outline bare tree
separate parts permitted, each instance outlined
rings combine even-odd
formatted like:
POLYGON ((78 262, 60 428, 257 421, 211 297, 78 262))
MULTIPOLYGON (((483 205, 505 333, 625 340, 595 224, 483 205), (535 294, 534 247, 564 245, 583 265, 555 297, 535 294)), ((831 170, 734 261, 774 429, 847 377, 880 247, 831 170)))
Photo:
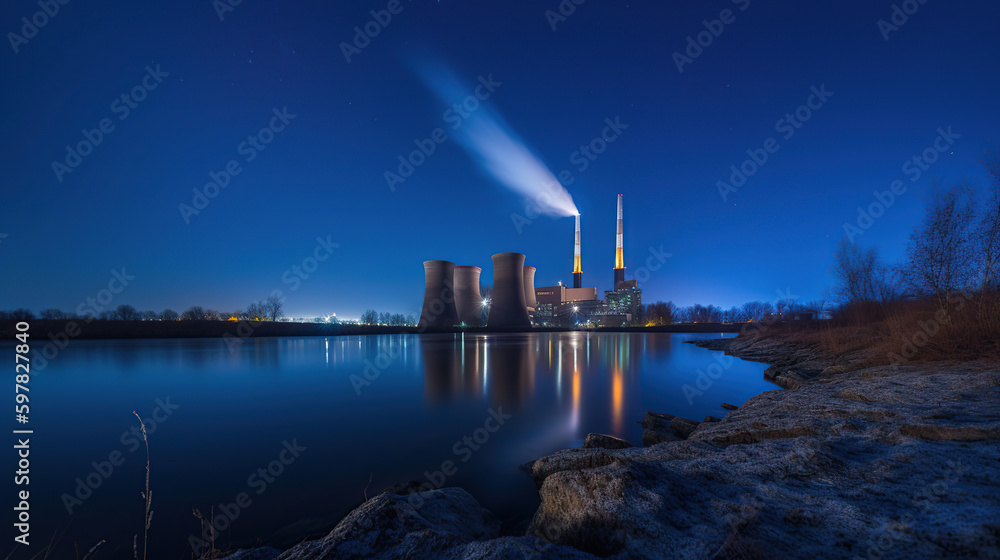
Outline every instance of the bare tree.
POLYGON ((282 298, 276 295, 271 295, 262 303, 265 317, 272 322, 284 316, 283 309, 283 303, 282 298))
POLYGON ((897 298, 899 290, 897 270, 882 261, 876 248, 865 249, 859 245, 842 238, 835 252, 832 273, 835 280, 834 295, 843 304, 864 304, 875 303, 884 304, 897 298))
POLYGON ((670 301, 666 302, 660 301, 651 304, 647 304, 643 312, 643 317, 645 324, 660 325, 665 325, 670 324, 678 320, 677 313, 677 306, 670 301))
POLYGON ((815 313, 815 318, 819 319, 824 317, 827 307, 827 302, 825 298, 819 298, 805 303, 803 307, 805 311, 815 313))
POLYGON ((907 249, 908 265, 907 269, 908 281, 917 292, 932 294, 937 297, 940 305, 944 306, 952 294, 965 290, 970 286, 973 260, 972 228, 974 213, 974 192, 966 185, 955 185, 947 189, 933 188, 927 202, 926 214, 922 222, 911 235, 907 249))
POLYGON ((66 313, 56 308, 45 308, 40 313, 40 319, 51 319, 55 320, 62 319, 66 319, 67 317, 66 313))
POLYGON ((244 311, 245 319, 252 321, 262 321, 267 319, 267 312, 262 302, 251 302, 244 311))
POLYGON ((205 315, 204 309, 200 306, 191 306, 181 314, 180 319, 183 320, 203 320, 205 315))
POLYGON ((979 276, 979 287, 981 294, 985 294, 1000 287, 1000 157, 995 152, 986 154, 983 161, 990 178, 990 183, 987 194, 983 203, 983 215, 976 231, 976 241, 978 246, 979 276))
POLYGON ((765 316, 773 312, 773 305, 769 302, 757 300, 748 302, 743 305, 743 312, 746 320, 755 321, 759 321, 763 320, 765 316))
POLYGON ((217 321, 221 321, 225 320, 228 316, 217 310, 211 309, 205 309, 203 316, 206 320, 217 321))
POLYGON ((163 311, 159 314, 159 319, 162 321, 174 321, 178 320, 179 316, 177 312, 173 310, 168 308, 163 311))
POLYGON ((36 318, 33 312, 26 308, 17 308, 7 313, 7 317, 12 320, 17 321, 30 321, 36 318))
POLYGON ((113 311, 113 319, 127 321, 133 321, 140 320, 141 316, 134 306, 126 304, 121 304, 113 311))
POLYGON ((745 316, 744 312, 740 308, 733 306, 723 314, 723 321, 732 323, 745 321, 744 316, 745 316))

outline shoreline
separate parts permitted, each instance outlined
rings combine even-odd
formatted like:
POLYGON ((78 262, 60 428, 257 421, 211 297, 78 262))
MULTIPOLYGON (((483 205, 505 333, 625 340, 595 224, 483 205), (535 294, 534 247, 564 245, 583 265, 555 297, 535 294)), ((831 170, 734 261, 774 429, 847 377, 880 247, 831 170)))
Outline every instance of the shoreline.
MULTIPOLYGON (((585 328, 535 327, 524 329, 493 329, 486 327, 435 329, 381 325, 364 325, 337 323, 292 323, 277 321, 109 321, 77 319, 35 319, 28 321, 32 334, 54 344, 64 344, 71 340, 119 340, 205 338, 268 338, 314 336, 354 336, 396 334, 495 334, 563 332, 632 333, 716 333, 737 334, 749 323, 680 323, 651 327, 601 327, 585 328)), ((0 321, 0 340, 12 340, 17 333, 15 321, 0 321)))
MULTIPOLYGON (((462 488, 444 488, 421 492, 409 485, 391 488, 365 502, 340 521, 326 537, 302 543, 287 550, 257 549, 260 559, 295 560, 314 557, 427 558, 757 558, 867 558, 980 557, 981 551, 1000 552, 1000 524, 993 519, 1000 508, 1000 488, 994 480, 1000 453, 1000 370, 996 365, 976 362, 910 364, 857 368, 858 356, 826 357, 816 349, 791 346, 776 337, 745 337, 692 342, 745 359, 772 363, 765 374, 787 390, 764 391, 717 421, 701 422, 682 437, 645 447, 566 449, 529 464, 542 500, 525 535, 499 537, 499 521, 462 488)), ((595 444, 616 447, 620 444, 594 437, 595 444)))
MULTIPOLYGON (((486 334, 549 332, 690 333, 739 333, 748 323, 707 323, 675 324, 651 327, 609 327, 577 328, 535 327, 524 329, 492 329, 485 327, 438 329, 422 329, 417 327, 321 323, 207 321, 108 321, 77 319, 58 320, 46 319, 29 320, 31 332, 46 339, 88 340, 203 338, 233 337, 242 338, 320 336, 348 336, 398 334, 482 333, 486 334)), ((0 326, 0 339, 11 340, 16 332, 15 321, 1 321, 0 326)))

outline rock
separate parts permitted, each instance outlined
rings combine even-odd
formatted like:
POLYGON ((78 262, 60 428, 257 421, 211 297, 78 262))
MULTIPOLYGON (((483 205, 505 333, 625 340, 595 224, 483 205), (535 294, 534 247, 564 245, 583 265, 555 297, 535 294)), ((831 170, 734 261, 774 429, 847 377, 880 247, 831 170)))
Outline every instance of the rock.
POLYGON ((739 408, 738 406, 727 403, 722 403, 721 407, 724 409, 731 411, 737 410, 739 408))
POLYGON ((445 488, 422 492, 412 492, 412 483, 398 485, 407 494, 383 493, 366 502, 349 514, 324 538, 301 543, 279 555, 274 549, 257 549, 238 553, 257 554, 261 556, 229 556, 226 560, 313 560, 321 558, 388 560, 402 558, 413 560, 495 560, 538 557, 572 560, 593 560, 594 557, 574 549, 560 546, 530 536, 498 538, 500 522, 492 513, 481 507, 471 495, 459 488, 445 488))
POLYGON ((674 415, 652 412, 647 412, 644 417, 642 423, 642 427, 646 429, 665 429, 670 427, 670 421, 676 417, 674 415))
POLYGON ((701 423, 690 419, 676 417, 671 420, 670 425, 671 428, 677 436, 686 439, 696 430, 701 423))
MULTIPOLYGON (((865 558, 875 551, 882 560, 943 557, 962 558, 1000 549, 1000 526, 986 512, 1000 511, 1000 487, 990 475, 1000 463, 1000 388, 996 386, 997 370, 971 364, 925 364, 857 369, 804 381, 795 391, 768 391, 752 398, 722 422, 703 422, 682 442, 619 450, 580 450, 574 455, 540 459, 536 464, 565 467, 549 468, 540 488, 541 503, 527 533, 558 545, 609 558, 865 558)), ((686 419, 670 419, 672 424, 698 424, 686 419)), ((656 436, 658 431, 647 429, 643 439, 656 436)))
POLYGON ((492 513, 485 509, 467 492, 459 488, 444 488, 423 492, 413 492, 406 495, 383 493, 369 500, 350 513, 324 538, 299 544, 281 555, 281 560, 302 560, 314 558, 393 558, 430 559, 458 557, 468 544, 477 541, 496 538, 499 532, 500 522, 492 513))
POLYGON ((473 542, 466 546, 463 552, 462 560, 498 560, 521 559, 588 560, 598 560, 594 556, 569 547, 555 545, 550 542, 531 536, 522 536, 518 537, 502 537, 494 540, 473 542))
POLYGON ((632 444, 626 440, 609 435, 594 433, 588 433, 583 444, 583 448, 588 449, 594 448, 611 449, 620 449, 632 447, 632 444))
POLYGON ((1000 439, 1000 423, 994 421, 993 423, 975 426, 957 426, 926 424, 906 424, 900 427, 900 433, 906 436, 930 440, 949 441, 983 441, 1000 439))
POLYGON ((586 469, 609 464, 615 460, 613 453, 621 451, 616 451, 600 449, 567 449, 536 460, 532 466, 532 476, 539 488, 544 480, 553 473, 569 470, 575 470, 586 469))
POLYGON ((716 422, 721 422, 721 419, 717 417, 709 415, 704 418, 703 423, 716 422))
POLYGON ((647 429, 643 431, 643 445, 647 447, 661 443, 673 441, 680 441, 683 439, 674 434, 673 430, 667 429, 656 430, 652 429, 647 429))

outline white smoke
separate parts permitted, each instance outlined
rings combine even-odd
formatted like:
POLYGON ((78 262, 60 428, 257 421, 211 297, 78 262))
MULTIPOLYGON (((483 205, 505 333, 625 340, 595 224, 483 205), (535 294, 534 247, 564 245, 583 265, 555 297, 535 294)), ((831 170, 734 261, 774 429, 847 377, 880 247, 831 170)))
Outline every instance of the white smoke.
MULTIPOLYGON (((449 132, 482 169, 498 182, 524 197, 535 206, 540 213, 556 216, 574 216, 580 214, 571 196, 547 167, 531 150, 498 113, 489 106, 479 103, 478 107, 468 112, 469 117, 461 119, 459 127, 449 132)), ((464 88, 450 71, 439 65, 422 64, 417 66, 417 72, 428 86, 450 107, 456 103, 461 104, 467 98, 473 95, 474 88, 464 88)))

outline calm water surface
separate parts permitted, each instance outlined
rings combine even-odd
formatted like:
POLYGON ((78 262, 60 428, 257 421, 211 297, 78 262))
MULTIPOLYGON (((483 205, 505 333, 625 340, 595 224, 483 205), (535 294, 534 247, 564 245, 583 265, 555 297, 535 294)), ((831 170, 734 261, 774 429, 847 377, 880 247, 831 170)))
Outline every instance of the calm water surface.
MULTIPOLYGON (((722 413, 721 402, 740 404, 757 393, 777 388, 761 379, 765 365, 733 359, 681 342, 722 335, 686 334, 603 334, 573 333, 418 335, 248 339, 232 348, 219 338, 122 341, 75 341, 32 379, 32 544, 58 539, 56 558, 75 558, 74 542, 83 553, 104 538, 99 558, 132 557, 132 535, 138 533, 141 550, 145 448, 130 430, 139 426, 133 410, 148 420, 154 518, 150 532, 152 558, 191 558, 187 538, 201 531, 192 510, 239 513, 216 538, 222 544, 252 544, 258 537, 285 545, 311 532, 322 534, 353 507, 391 484, 411 480, 464 487, 514 529, 526 520, 538 503, 534 484, 518 465, 563 448, 579 446, 588 432, 609 433, 641 444, 641 419, 648 409, 697 419, 722 413), (700 395, 683 393, 708 369, 717 377, 700 395), (438 474, 447 460, 456 466, 452 475, 438 474), (244 493, 243 507, 230 506, 244 493)), ((13 558, 30 558, 20 550, 13 558)))

